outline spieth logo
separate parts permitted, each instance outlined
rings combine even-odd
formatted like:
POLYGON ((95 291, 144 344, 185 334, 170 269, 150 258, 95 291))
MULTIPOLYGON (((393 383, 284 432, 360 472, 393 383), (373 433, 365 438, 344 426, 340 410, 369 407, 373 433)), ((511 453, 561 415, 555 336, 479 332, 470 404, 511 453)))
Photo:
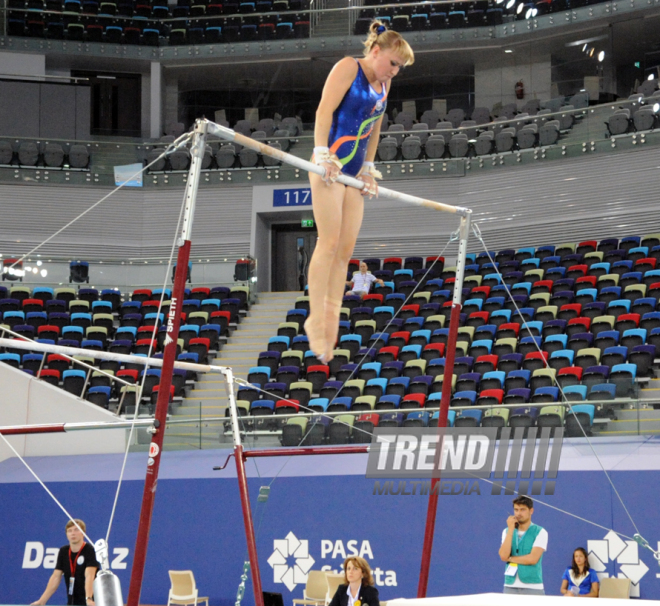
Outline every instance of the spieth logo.
POLYGON ((297 584, 303 584, 307 582, 308 573, 316 561, 309 554, 308 540, 298 540, 292 531, 289 533, 284 540, 274 540, 274 552, 267 561, 273 570, 275 583, 284 583, 289 591, 293 591, 297 584))
POLYGON ((619 577, 631 579, 631 597, 640 597, 639 583, 642 578, 649 570, 645 563, 639 558, 638 545, 635 541, 624 541, 615 532, 611 531, 601 540, 588 540, 589 564, 598 574, 599 578, 608 577, 607 566, 610 561, 615 562, 619 569, 619 577))
POLYGON ((173 342, 173 339, 170 333, 174 332, 174 323, 177 311, 177 301, 176 297, 172 297, 170 308, 168 315, 167 322, 167 332, 166 337, 164 341, 164 346, 166 346, 173 342))

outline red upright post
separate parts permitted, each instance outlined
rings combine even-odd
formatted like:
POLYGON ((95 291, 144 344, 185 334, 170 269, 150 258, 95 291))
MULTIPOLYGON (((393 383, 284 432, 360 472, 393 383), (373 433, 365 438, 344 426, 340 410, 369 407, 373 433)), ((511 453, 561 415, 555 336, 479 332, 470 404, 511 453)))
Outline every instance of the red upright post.
POLYGON ((452 382, 455 357, 455 346, 459 326, 461 305, 452 305, 448 341, 448 345, 455 345, 449 348, 446 354, 445 367, 442 390, 441 404, 439 412, 438 426, 440 438, 435 459, 437 472, 432 479, 427 511, 427 516, 424 535, 422 558, 417 596, 419 598, 426 597, 434 535, 438 498, 437 485, 440 480, 440 475, 438 462, 441 458, 444 430, 447 426, 449 405, 451 397, 452 382))
POLYGON ((462 289, 466 256, 467 241, 470 224, 471 212, 467 211, 462 218, 459 231, 460 235, 455 281, 447 347, 441 404, 438 421, 438 431, 440 435, 434 463, 436 471, 432 479, 428 504, 417 598, 426 598, 433 544, 438 500, 437 485, 440 480, 440 462, 442 457, 443 441, 448 418, 448 410, 451 397, 455 351, 461 311, 462 289))
POLYGON ((167 320, 167 336, 165 343, 159 393, 155 414, 156 430, 151 441, 141 510, 135 548, 127 606, 138 606, 139 602, 146 558, 151 523, 167 416, 174 363, 176 358, 177 344, 181 315, 181 305, 183 301, 191 246, 190 233, 204 148, 206 127, 205 122, 197 121, 191 149, 192 159, 185 196, 186 206, 177 259, 177 263, 170 309, 167 320))
POLYGON ((234 449, 234 456, 236 463, 238 482, 245 527, 248 552, 252 574, 252 580, 255 599, 255 606, 264 606, 263 595, 260 574, 254 526, 249 498, 249 494, 245 464, 245 457, 242 444, 237 444, 234 449))

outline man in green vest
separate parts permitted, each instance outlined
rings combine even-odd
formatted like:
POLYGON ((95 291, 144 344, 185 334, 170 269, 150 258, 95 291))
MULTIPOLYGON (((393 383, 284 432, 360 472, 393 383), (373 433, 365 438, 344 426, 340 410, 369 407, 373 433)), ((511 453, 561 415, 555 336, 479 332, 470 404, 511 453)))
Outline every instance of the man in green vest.
POLYGON ((542 564, 543 554, 547 550, 548 534, 546 530, 530 521, 533 513, 533 500, 526 496, 520 496, 513 500, 514 514, 507 519, 507 527, 502 534, 502 541, 499 553, 501 560, 506 563, 504 593, 512 593, 534 595, 545 595, 542 576, 542 564))

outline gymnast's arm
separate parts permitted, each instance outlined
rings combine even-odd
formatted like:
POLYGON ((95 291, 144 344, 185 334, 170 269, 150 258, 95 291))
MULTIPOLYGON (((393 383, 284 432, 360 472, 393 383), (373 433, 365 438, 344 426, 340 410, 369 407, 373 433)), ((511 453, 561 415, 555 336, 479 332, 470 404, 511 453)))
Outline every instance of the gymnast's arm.
POLYGON ((328 140, 334 112, 340 104, 351 85, 357 74, 357 63, 354 58, 346 57, 334 65, 329 75, 323 89, 321 100, 316 113, 316 117, 314 139, 316 147, 328 147, 328 140))
MULTIPOLYGON (((383 117, 382 115, 376 122, 370 137, 365 157, 365 161, 374 162, 379 141, 383 117)), ((387 82, 387 84, 383 84, 383 86, 387 86, 388 93, 391 83, 392 82, 387 82)))
POLYGON ((46 588, 40 599, 32 603, 32 606, 41 606, 45 605, 55 592, 59 586, 63 573, 61 570, 55 569, 52 574, 49 580, 46 588))

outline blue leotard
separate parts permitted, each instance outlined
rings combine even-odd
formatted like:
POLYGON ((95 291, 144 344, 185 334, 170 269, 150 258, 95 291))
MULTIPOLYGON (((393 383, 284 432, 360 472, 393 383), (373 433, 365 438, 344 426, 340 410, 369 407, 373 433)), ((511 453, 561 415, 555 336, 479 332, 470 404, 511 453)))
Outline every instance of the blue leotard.
POLYGON ((366 153, 369 140, 375 122, 385 113, 387 92, 385 84, 382 84, 382 93, 376 92, 367 79, 358 61, 358 69, 356 77, 338 107, 334 112, 328 140, 328 146, 331 152, 336 154, 343 166, 342 173, 352 176, 357 176, 362 167, 366 153))

